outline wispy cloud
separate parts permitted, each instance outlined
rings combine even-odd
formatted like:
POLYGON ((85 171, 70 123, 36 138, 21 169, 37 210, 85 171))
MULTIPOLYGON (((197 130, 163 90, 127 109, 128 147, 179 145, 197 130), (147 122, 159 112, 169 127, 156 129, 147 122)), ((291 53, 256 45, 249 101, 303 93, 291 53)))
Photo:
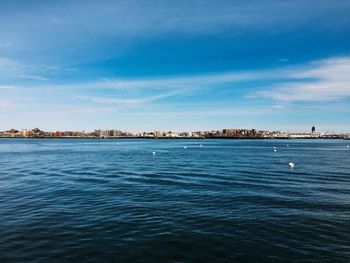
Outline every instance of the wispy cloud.
POLYGON ((43 81, 48 81, 49 79, 45 77, 36 75, 20 75, 19 78, 25 79, 29 79, 43 81))
MULTIPOLYGON (((54 93, 57 92, 68 92, 78 98, 101 104, 116 104, 128 106, 135 106, 158 101, 164 99, 176 96, 181 96, 205 90, 212 92, 214 94, 223 87, 226 90, 238 91, 242 93, 250 94, 250 98, 264 98, 282 102, 276 104, 280 107, 285 104, 300 101, 333 101, 350 97, 350 57, 337 57, 316 61, 302 65, 298 65, 291 67, 282 67, 270 70, 233 72, 217 73, 213 74, 171 77, 136 79, 105 79, 76 84, 48 85, 44 84, 39 86, 30 84, 22 86, 27 90, 49 90, 54 93), (86 91, 113 90, 118 93, 107 96, 95 96, 87 95, 86 91), (257 83, 253 91, 249 90, 245 91, 237 87, 238 83, 256 81, 257 83), (267 82, 271 84, 259 86, 259 81, 267 82)), ((35 75, 22 75, 22 77, 43 81, 49 80, 47 78, 35 75)), ((21 85, 5 85, 0 87, 2 89, 16 88, 20 89, 21 85)), ((2 64, 13 63, 5 60, 2 64)))
MULTIPOLYGON (((170 97, 182 93, 186 93, 185 90, 202 90, 208 88, 220 88, 220 85, 231 84, 247 81, 274 79, 282 71, 276 70, 270 70, 266 71, 262 70, 260 71, 229 72, 200 75, 181 76, 171 77, 149 78, 119 79, 103 79, 76 84, 75 83, 58 85, 53 84, 47 85, 41 85, 38 89, 65 90, 81 90, 81 91, 105 89, 124 91, 142 90, 165 91, 170 92, 163 96, 170 97)), ((34 86, 26 85, 26 88, 37 88, 34 86)), ((154 99, 158 99, 157 95, 154 99)))
MULTIPOLYGON (((160 94, 150 96, 146 96, 140 91, 138 91, 142 98, 113 98, 80 96, 80 98, 88 99, 99 103, 133 105, 139 105, 156 101, 164 98, 184 95, 189 92, 202 91, 206 89, 210 90, 214 93, 224 87, 225 89, 234 90, 238 83, 256 81, 271 81, 269 86, 261 86, 257 84, 256 91, 246 91, 257 99, 260 97, 277 101, 285 102, 310 101, 333 101, 350 97, 350 76, 349 72, 350 64, 350 57, 336 57, 290 67, 283 67, 271 70, 235 72, 229 72, 223 73, 162 78, 130 79, 106 79, 84 83, 76 84, 55 85, 41 86, 40 88, 63 90, 77 90, 81 92, 89 90, 98 90, 103 89, 118 90, 119 94, 127 94, 133 90, 152 91, 160 94)), ((240 93, 245 91, 240 89, 240 93)))
POLYGON ((142 100, 134 99, 125 99, 113 98, 90 96, 76 96, 76 98, 89 101, 98 103, 103 104, 113 104, 130 106, 134 106, 142 104, 143 102, 142 100))
POLYGON ((299 101, 333 101, 350 97, 350 57, 340 57, 338 58, 333 58, 316 61, 304 66, 291 69, 285 72, 285 80, 277 84, 272 87, 258 93, 261 96, 275 100, 288 102, 299 101))
MULTIPOLYGON (((189 93, 201 92, 205 90, 214 94, 221 89, 231 90, 235 90, 237 84, 244 82, 256 82, 255 91, 245 91, 240 88, 238 91, 252 95, 250 98, 264 98, 282 102, 313 101, 333 101, 350 97, 350 76, 349 72, 350 64, 350 57, 336 57, 290 67, 282 67, 270 70, 262 70, 235 72, 228 72, 211 74, 187 76, 137 79, 105 79, 76 84, 65 84, 59 85, 55 84, 35 86, 33 85, 27 85, 23 86, 26 90, 30 89, 49 90, 52 92, 63 91, 75 93, 77 98, 105 104, 117 104, 122 105, 135 106, 153 102, 171 97, 185 95, 189 93), (114 90, 116 97, 112 96, 87 96, 89 90, 114 90), (271 84, 260 86, 257 81, 266 81, 271 84)), ((43 81, 48 79, 35 75, 24 75, 24 77, 32 78, 43 81)), ((1 86, 7 88, 14 86, 1 86)))
POLYGON ((270 71, 258 71, 240 72, 232 72, 215 74, 197 75, 178 77, 159 78, 153 79, 124 80, 119 79, 111 80, 107 80, 103 82, 99 82, 91 84, 100 87, 105 87, 117 89, 121 89, 152 88, 157 89, 161 88, 168 89, 184 89, 191 88, 206 87, 210 86, 237 82, 249 80, 253 80, 270 78, 274 76, 274 70, 270 71))
POLYGON ((121 106, 139 106, 147 104, 152 103, 159 100, 164 99, 171 97, 177 96, 184 93, 183 91, 171 91, 169 92, 163 93, 158 95, 143 97, 145 98, 133 99, 128 99, 114 98, 108 97, 86 96, 76 96, 76 98, 84 100, 86 100, 94 102, 101 104, 111 104, 121 106))

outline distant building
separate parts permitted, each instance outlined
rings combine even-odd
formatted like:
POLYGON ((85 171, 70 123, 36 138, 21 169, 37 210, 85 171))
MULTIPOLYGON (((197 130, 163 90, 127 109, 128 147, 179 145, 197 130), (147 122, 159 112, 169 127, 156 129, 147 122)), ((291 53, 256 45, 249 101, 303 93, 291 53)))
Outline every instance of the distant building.
POLYGON ((123 132, 119 130, 109 130, 108 134, 109 134, 110 137, 115 137, 122 136, 123 132))
POLYGON ((34 130, 33 128, 31 132, 32 134, 32 135, 36 136, 40 136, 44 135, 44 132, 42 131, 38 128, 34 128, 34 130))
POLYGON ((315 126, 313 126, 311 130, 313 134, 314 132, 315 134, 315 126))
POLYGON ((103 138, 107 138, 109 134, 108 130, 95 130, 95 133, 97 137, 103 138))
POLYGON ((238 131, 236 130, 238 129, 223 129, 222 132, 222 134, 228 136, 232 136, 236 135, 238 131))
POLYGON ((8 131, 8 133, 13 134, 19 133, 18 132, 18 130, 14 129, 12 129, 8 131))
POLYGON ((30 131, 27 129, 23 129, 19 132, 20 136, 25 137, 27 137, 31 135, 31 131, 30 131))
POLYGON ((95 136, 98 137, 102 137, 104 133, 103 130, 95 130, 95 136))
POLYGON ((162 137, 163 135, 164 134, 160 131, 154 131, 154 137, 162 137))

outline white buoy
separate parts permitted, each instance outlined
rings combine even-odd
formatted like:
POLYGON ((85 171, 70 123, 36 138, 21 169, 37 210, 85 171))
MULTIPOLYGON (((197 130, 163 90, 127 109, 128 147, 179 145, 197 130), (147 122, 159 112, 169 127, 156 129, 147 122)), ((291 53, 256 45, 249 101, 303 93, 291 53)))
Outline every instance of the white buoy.
POLYGON ((186 145, 185 147, 184 145, 184 149, 187 149, 186 145))
POLYGON ((290 167, 288 168, 294 168, 295 165, 293 164, 295 163, 289 162, 288 166, 290 167))
POLYGON ((156 155, 156 152, 152 152, 152 155, 156 155))
POLYGON ((276 149, 275 145, 273 148, 274 149, 276 149))
POLYGON ((200 147, 203 147, 202 143, 201 145, 200 143, 200 147))
POLYGON ((276 148, 275 150, 274 148, 274 152, 277 152, 276 148))
POLYGON ((286 146, 287 147, 289 147, 288 143, 286 146))
POLYGON ((349 148, 349 145, 347 145, 347 148, 349 148))

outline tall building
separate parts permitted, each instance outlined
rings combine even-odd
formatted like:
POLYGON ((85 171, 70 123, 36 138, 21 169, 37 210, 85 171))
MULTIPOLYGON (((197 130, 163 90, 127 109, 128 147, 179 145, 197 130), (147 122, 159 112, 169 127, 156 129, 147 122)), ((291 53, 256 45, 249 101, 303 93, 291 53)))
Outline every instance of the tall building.
POLYGON ((108 131, 109 130, 95 130, 95 133, 97 137, 103 138, 107 138, 109 134, 108 131))

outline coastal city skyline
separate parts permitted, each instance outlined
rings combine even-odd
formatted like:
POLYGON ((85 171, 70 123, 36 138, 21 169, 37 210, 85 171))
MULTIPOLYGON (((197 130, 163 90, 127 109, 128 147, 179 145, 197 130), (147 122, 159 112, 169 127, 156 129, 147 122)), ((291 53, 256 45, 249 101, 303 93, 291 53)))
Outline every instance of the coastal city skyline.
POLYGON ((167 139, 186 138, 220 138, 255 139, 259 138, 264 139, 350 139, 350 133, 338 133, 330 132, 322 133, 316 130, 315 126, 312 126, 310 132, 302 132, 300 133, 284 131, 275 131, 251 129, 246 129, 228 128, 220 130, 192 131, 173 131, 169 130, 165 131, 157 130, 152 131, 132 132, 115 129, 96 129, 93 131, 84 131, 86 130, 76 131, 72 130, 68 131, 62 131, 58 130, 52 131, 45 131, 38 128, 15 130, 17 129, 12 129, 4 131, 0 131, 0 138, 103 138, 163 138, 167 139))
POLYGON ((0 24, 0 130, 29 127, 40 127, 45 130, 93 130, 97 127, 109 128, 118 127, 135 132, 147 130, 199 130, 222 129, 226 127, 244 127, 262 130, 280 130, 294 132, 308 131, 310 125, 317 125, 319 132, 350 133, 350 81, 348 72, 350 67, 350 38, 349 1, 289 1, 187 1, 180 2, 156 1, 58 1, 52 4, 42 0, 30 1, 14 1, 2 0, 0 4, 1 15, 0 24))

